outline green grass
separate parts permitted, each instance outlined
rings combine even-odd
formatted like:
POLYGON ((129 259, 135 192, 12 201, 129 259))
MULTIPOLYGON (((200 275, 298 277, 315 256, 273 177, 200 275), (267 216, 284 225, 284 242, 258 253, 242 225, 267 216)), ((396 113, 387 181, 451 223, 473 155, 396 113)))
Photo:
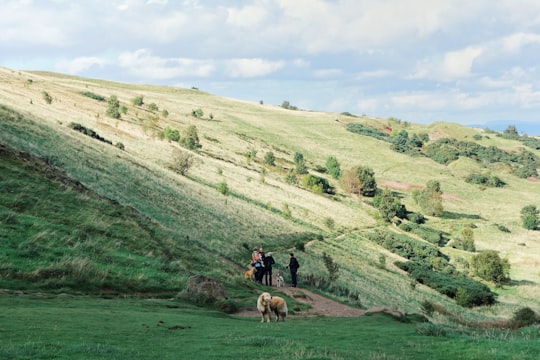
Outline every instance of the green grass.
POLYGON ((405 323, 383 314, 353 318, 290 318, 284 323, 259 323, 259 317, 244 317, 232 316, 184 305, 173 300, 109 299, 63 296, 53 297, 2 295, 0 297, 0 305, 4 311, 0 315, 0 359, 74 359, 190 359, 253 359, 253 353, 262 354, 267 359, 475 359, 536 359, 540 334, 533 327, 514 331, 462 330, 424 323, 405 323))

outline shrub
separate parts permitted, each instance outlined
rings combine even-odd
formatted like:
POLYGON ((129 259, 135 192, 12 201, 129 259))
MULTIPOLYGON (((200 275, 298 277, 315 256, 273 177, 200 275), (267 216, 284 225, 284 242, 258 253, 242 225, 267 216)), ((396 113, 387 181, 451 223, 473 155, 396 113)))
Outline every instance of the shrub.
POLYGON ((164 138, 165 138, 170 141, 173 141, 178 142, 180 139, 180 134, 178 130, 169 128, 165 128, 163 132, 164 138))
POLYGON ((513 328, 518 328, 540 323, 540 316, 533 311, 533 310, 528 307, 524 307, 515 311, 511 320, 511 324, 513 328))
POLYGON ((374 203, 378 209, 381 216, 387 223, 391 222, 394 217, 402 218, 406 218, 406 211, 405 206, 401 204, 399 198, 395 197, 389 189, 384 189, 381 193, 377 194, 374 198, 374 203))
POLYGON ((81 92, 82 95, 98 101, 103 102, 107 99, 106 98, 100 95, 98 95, 89 91, 88 91, 81 92))
POLYGON ((413 191, 413 198, 417 204, 421 207, 424 212, 430 215, 435 216, 441 216, 444 210, 442 203, 442 193, 440 189, 440 185, 439 181, 429 180, 426 186, 423 190, 417 190, 413 191))
POLYGON ((228 195, 229 194, 229 190, 228 186, 226 182, 220 182, 217 186, 217 188, 218 192, 224 195, 228 195))
POLYGON ((108 107, 106 111, 106 114, 110 117, 117 119, 121 118, 120 110, 119 112, 120 104, 118 98, 114 95, 113 95, 109 98, 108 103, 108 107))
POLYGON ((532 230, 536 230, 539 221, 538 218, 539 211, 535 205, 527 205, 521 209, 521 215, 523 226, 525 229, 532 230))
POLYGON ((339 264, 335 263, 331 256, 323 252, 323 261, 326 268, 329 274, 329 281, 332 282, 336 281, 339 277, 339 264))
POLYGON ((302 185, 308 189, 314 192, 319 194, 324 193, 332 193, 332 189, 327 179, 313 175, 307 173, 302 179, 302 185))
POLYGON ((334 156, 330 156, 326 161, 326 167, 329 174, 335 179, 339 179, 341 175, 341 171, 339 162, 337 160, 334 156))
POLYGON ((157 105, 158 104, 152 103, 151 102, 148 106, 148 110, 152 112, 158 111, 159 109, 157 105))
POLYGON ((135 106, 142 106, 144 104, 143 97, 144 96, 138 96, 133 99, 132 100, 132 104, 135 106))
MULTIPOLYGON (((172 159, 173 157, 171 168, 182 175, 185 175, 192 166, 194 161, 194 155, 189 152, 178 149, 174 149, 172 159)), ((222 192, 218 187, 218 191, 222 192)))
POLYGON ((267 152, 265 155, 264 160, 266 164, 271 166, 275 166, 275 156, 273 152, 267 152))
POLYGON ((475 275, 487 281, 490 281, 498 285, 508 281, 509 277, 510 265, 507 259, 502 259, 496 251, 488 250, 473 257, 471 263, 473 267, 475 275))
POLYGON ((197 130, 196 126, 192 125, 190 125, 186 130, 185 136, 180 141, 181 145, 191 150, 196 150, 202 147, 200 144, 197 130))
POLYGON ((360 124, 356 123, 351 123, 347 125, 346 130, 361 135, 372 137, 379 140, 388 141, 390 140, 390 137, 388 133, 360 124))
POLYGON ((47 104, 51 104, 53 100, 52 96, 47 92, 46 91, 42 91, 42 96, 44 100, 47 104))
POLYGON ((359 191, 361 195, 369 197, 375 196, 377 189, 377 183, 375 179, 374 173, 372 169, 368 167, 363 166, 359 166, 355 168, 356 172, 360 185, 359 191))
POLYGON ((118 149, 123 150, 125 150, 125 147, 123 143, 119 142, 118 141, 115 145, 118 149))
POLYGON ((203 109, 199 108, 197 109, 192 110, 192 113, 191 113, 193 117, 198 118, 202 118, 204 115, 203 109))

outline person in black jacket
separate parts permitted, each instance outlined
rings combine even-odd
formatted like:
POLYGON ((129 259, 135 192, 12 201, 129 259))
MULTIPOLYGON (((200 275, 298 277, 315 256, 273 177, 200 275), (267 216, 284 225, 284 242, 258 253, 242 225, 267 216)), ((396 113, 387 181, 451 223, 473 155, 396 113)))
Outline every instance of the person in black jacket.
POLYGON ((271 252, 268 252, 263 259, 264 265, 264 279, 265 285, 270 286, 272 286, 272 267, 275 263, 275 261, 273 257, 271 252))
POLYGON ((298 262, 293 253, 289 253, 289 264, 285 267, 289 268, 291 276, 291 281, 292 287, 297 287, 297 271, 300 266, 299 262, 298 262))

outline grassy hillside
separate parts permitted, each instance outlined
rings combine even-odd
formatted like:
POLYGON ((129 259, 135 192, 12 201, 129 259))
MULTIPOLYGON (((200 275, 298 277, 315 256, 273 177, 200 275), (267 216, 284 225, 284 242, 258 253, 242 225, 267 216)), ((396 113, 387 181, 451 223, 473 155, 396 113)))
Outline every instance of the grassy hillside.
MULTIPOLYGON (((286 109, 213 96, 198 90, 115 83, 40 72, 18 72, 0 68, 0 143, 2 147, 2 238, 11 240, 4 258, 2 287, 54 288, 48 276, 36 277, 40 272, 57 267, 69 268, 75 278, 76 262, 87 264, 95 275, 89 290, 105 287, 121 291, 179 291, 189 275, 201 272, 221 278, 232 292, 244 286, 239 273, 246 266, 252 246, 261 246, 274 253, 279 268, 286 264, 288 251, 295 251, 302 263, 300 280, 327 291, 329 287, 319 286, 328 275, 321 256, 327 252, 340 265, 340 275, 331 291, 356 304, 395 306, 407 312, 419 312, 426 298, 473 318, 507 316, 519 306, 540 307, 537 297, 540 272, 540 232, 522 229, 519 210, 530 203, 540 207, 540 182, 515 177, 505 166, 483 164, 464 157, 445 166, 425 157, 413 157, 393 151, 387 142, 347 131, 347 124, 359 123, 382 131, 428 133, 431 140, 447 137, 520 152, 523 143, 449 123, 438 123, 427 126, 386 119, 286 109), (410 278, 392 263, 400 258, 368 240, 367 235, 377 229, 400 230, 381 221, 370 199, 344 193, 338 182, 319 172, 329 156, 335 156, 344 170, 360 165, 372 167, 380 188, 388 187, 401 197, 408 210, 419 211, 411 193, 433 179, 440 182, 444 196, 444 216, 427 218, 427 226, 443 231, 451 238, 456 237, 464 226, 474 223, 474 239, 478 250, 495 249, 511 263, 511 284, 493 290, 498 294, 498 305, 488 308, 462 309, 452 300, 419 283, 412 287, 410 278), (159 136, 167 127, 183 133, 190 126, 196 126, 201 146, 186 177, 170 170, 174 152, 182 147, 159 136), (296 152, 302 153, 312 174, 326 178, 336 189, 335 196, 317 194, 285 180, 296 152), (483 188, 463 181, 469 173, 490 171, 507 183, 503 188, 483 188), (82 94, 87 92, 107 99, 116 95, 126 112, 117 120, 106 115, 108 103, 82 94), (75 122, 94 131, 114 145, 106 144, 72 130, 68 124, 75 122), (270 151, 276 156, 276 166, 265 165, 263 156, 270 151), (32 255, 25 262, 13 259, 24 251, 32 255), (145 104, 136 107, 131 100, 142 95, 145 104), (229 195, 217 192, 218 185, 226 183, 229 195), (203 117, 192 117, 192 110, 202 109, 203 117), (128 272, 130 260, 137 266, 128 272), (281 216, 286 207, 291 216, 281 216), (115 276, 123 278, 115 287, 115 276), (159 110, 149 110, 152 103, 159 110), (51 97, 48 104, 44 91, 51 97)), ((458 266, 475 254, 446 247, 440 249, 458 266)))

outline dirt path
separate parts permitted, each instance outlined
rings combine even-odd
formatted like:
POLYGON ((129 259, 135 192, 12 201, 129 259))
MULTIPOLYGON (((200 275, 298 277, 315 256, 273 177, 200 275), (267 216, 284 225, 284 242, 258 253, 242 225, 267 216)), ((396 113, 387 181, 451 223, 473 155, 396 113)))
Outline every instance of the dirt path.
MULTIPOLYGON (((271 287, 268 291, 273 295, 284 294, 294 299, 298 302, 310 305, 310 308, 306 311, 289 314, 290 317, 320 316, 339 317, 358 317, 367 313, 386 312, 398 317, 404 316, 399 310, 382 307, 375 307, 368 310, 361 309, 348 306, 329 299, 305 289, 289 287, 279 288, 271 287)), ((260 317, 259 313, 254 302, 253 307, 243 309, 233 315, 251 317, 260 317)))

